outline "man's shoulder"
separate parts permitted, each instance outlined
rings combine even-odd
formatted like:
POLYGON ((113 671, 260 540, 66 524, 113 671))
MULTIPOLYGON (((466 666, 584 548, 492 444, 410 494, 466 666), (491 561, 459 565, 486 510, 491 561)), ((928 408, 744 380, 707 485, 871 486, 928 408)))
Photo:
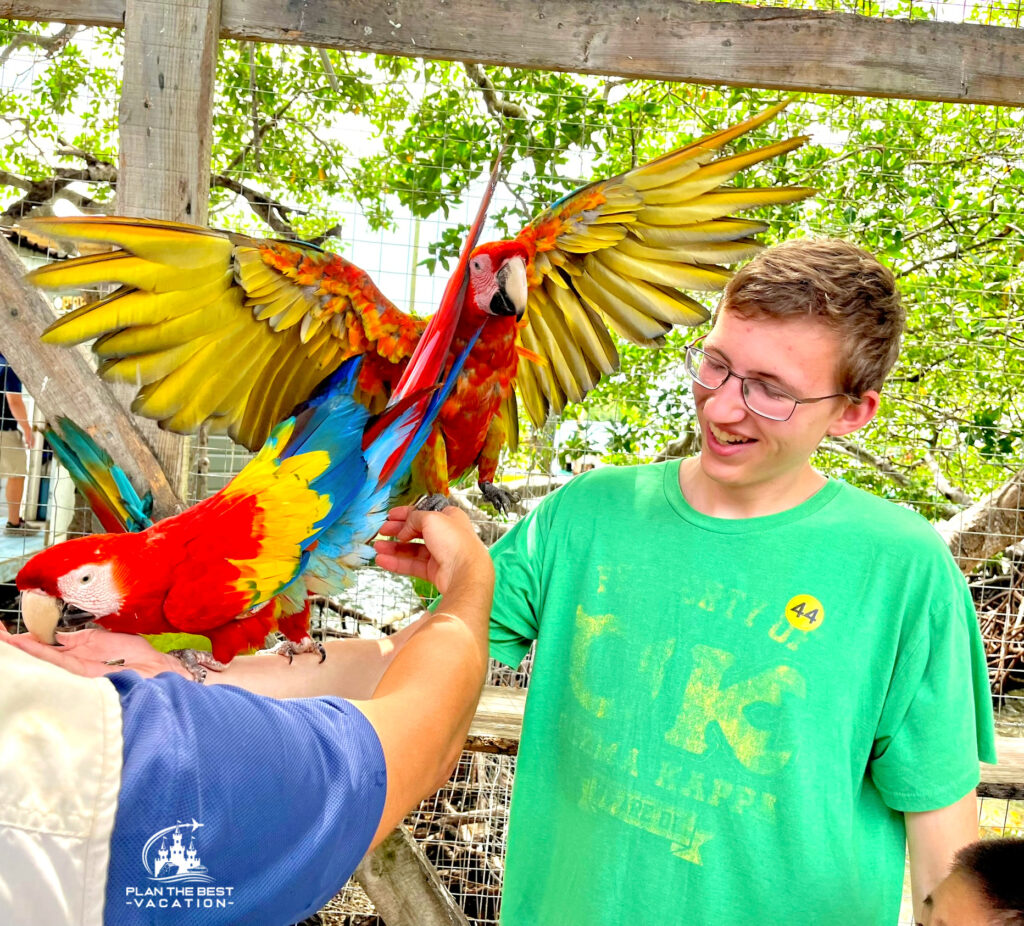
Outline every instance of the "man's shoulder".
POLYGON ((946 551, 946 546, 933 525, 919 513, 907 505, 883 498, 844 482, 840 482, 840 489, 836 497, 838 515, 853 529, 861 532, 866 536, 876 538, 887 546, 906 545, 919 549, 932 549, 936 551, 946 551))
POLYGON ((634 506, 637 499, 653 495, 662 497, 667 468, 672 462, 629 465, 612 465, 599 467, 576 476, 555 492, 546 502, 558 509, 560 514, 571 511, 576 512, 580 506, 592 512, 597 512, 634 506))

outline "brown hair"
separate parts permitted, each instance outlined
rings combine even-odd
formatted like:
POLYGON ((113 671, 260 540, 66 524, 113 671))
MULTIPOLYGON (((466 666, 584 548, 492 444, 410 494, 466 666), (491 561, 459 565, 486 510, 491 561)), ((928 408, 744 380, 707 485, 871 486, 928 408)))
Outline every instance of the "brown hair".
POLYGON ((961 871, 973 881, 991 908, 992 915, 989 922, 1003 926, 1017 926, 1024 923, 1024 886, 1021 882, 1021 873, 1024 862, 1024 838, 1003 838, 978 841, 970 844, 957 852, 951 871, 961 871))
POLYGON ((734 275, 727 285, 718 311, 728 310, 740 316, 782 318, 804 316, 818 317, 839 335, 841 347, 839 371, 839 389, 856 397, 870 390, 879 390, 898 356, 905 315, 892 272, 867 251, 840 239, 794 239, 763 251, 734 275))

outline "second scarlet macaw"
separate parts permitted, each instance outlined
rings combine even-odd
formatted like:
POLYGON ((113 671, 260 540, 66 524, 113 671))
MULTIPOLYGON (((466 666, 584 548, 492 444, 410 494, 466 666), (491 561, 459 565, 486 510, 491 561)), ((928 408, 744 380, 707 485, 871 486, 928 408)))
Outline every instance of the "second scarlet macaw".
MULTIPOLYGON (((721 290, 731 273, 722 266, 750 257, 761 247, 753 237, 768 226, 731 216, 739 210, 797 201, 814 192, 806 187, 728 187, 739 170, 799 147, 806 138, 792 138, 732 156, 718 156, 723 146, 775 116, 778 107, 609 179, 593 182, 544 210, 513 239, 478 246, 471 255, 464 310, 450 349, 455 356, 477 337, 463 370, 413 468, 411 494, 447 493, 448 483, 476 467, 483 494, 501 507, 510 500, 493 482, 500 448, 517 440, 517 392, 535 425, 582 397, 619 364, 609 329, 641 345, 656 346, 674 325, 694 325, 707 319, 707 309, 684 292, 721 290)), ((118 246, 119 250, 51 265, 29 275, 37 285, 62 288, 117 281, 122 287, 104 300, 73 311, 50 326, 44 340, 68 345, 93 339, 105 379, 141 385, 132 409, 174 431, 191 432, 205 421, 251 449, 261 444, 273 426, 351 355, 365 355, 359 381, 361 399, 372 409, 382 408, 427 325, 425 321, 402 312, 381 293, 365 273, 337 255, 300 243, 255 238, 180 224, 111 217, 33 220, 33 227, 53 237, 118 246)))

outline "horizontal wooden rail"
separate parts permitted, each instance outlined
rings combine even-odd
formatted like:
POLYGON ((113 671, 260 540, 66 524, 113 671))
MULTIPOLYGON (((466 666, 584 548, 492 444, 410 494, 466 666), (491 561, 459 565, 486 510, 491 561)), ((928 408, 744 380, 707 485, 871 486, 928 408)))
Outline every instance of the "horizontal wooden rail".
MULTIPOLYGON (((309 0, 288 4, 277 0, 223 0, 220 37, 358 50, 414 57, 473 61, 498 65, 712 84, 969 103, 1024 105, 1024 32, 1015 28, 864 16, 851 14, 689 0, 500 0, 309 0)), ((124 22, 125 0, 0 0, 0 17, 120 27, 124 22)))
MULTIPOLYGON (((513 755, 517 754, 527 690, 487 686, 482 694, 476 715, 470 729, 466 746, 467 750, 513 755)), ((1024 737, 1018 738, 1001 736, 997 738, 998 765, 981 765, 981 783, 978 789, 979 796, 1006 799, 1024 799, 1024 737)))

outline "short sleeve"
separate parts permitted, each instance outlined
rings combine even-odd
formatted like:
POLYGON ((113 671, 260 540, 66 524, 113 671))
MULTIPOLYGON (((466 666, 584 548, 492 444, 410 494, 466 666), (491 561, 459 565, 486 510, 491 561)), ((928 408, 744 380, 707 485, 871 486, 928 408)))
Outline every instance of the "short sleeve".
POLYGON ((120 694, 123 715, 124 747, 121 796, 114 827, 107 893, 107 919, 123 924, 197 922, 205 924, 295 923, 316 911, 340 889, 369 847, 382 814, 386 789, 384 755, 373 727, 353 705, 339 698, 275 700, 229 686, 204 687, 170 673, 146 680, 131 671, 108 676, 120 694))
POLYGON ((513 668, 517 668, 539 632, 539 616, 544 591, 545 553, 552 517, 556 512, 563 489, 559 489, 516 525, 491 548, 496 577, 490 627, 490 656, 513 668))
POLYGON ((897 811, 912 812, 938 809, 951 805, 979 784, 979 761, 996 762, 993 720, 984 649, 969 589, 958 573, 952 604, 930 616, 896 668, 877 731, 870 769, 871 777, 887 805, 897 811))

